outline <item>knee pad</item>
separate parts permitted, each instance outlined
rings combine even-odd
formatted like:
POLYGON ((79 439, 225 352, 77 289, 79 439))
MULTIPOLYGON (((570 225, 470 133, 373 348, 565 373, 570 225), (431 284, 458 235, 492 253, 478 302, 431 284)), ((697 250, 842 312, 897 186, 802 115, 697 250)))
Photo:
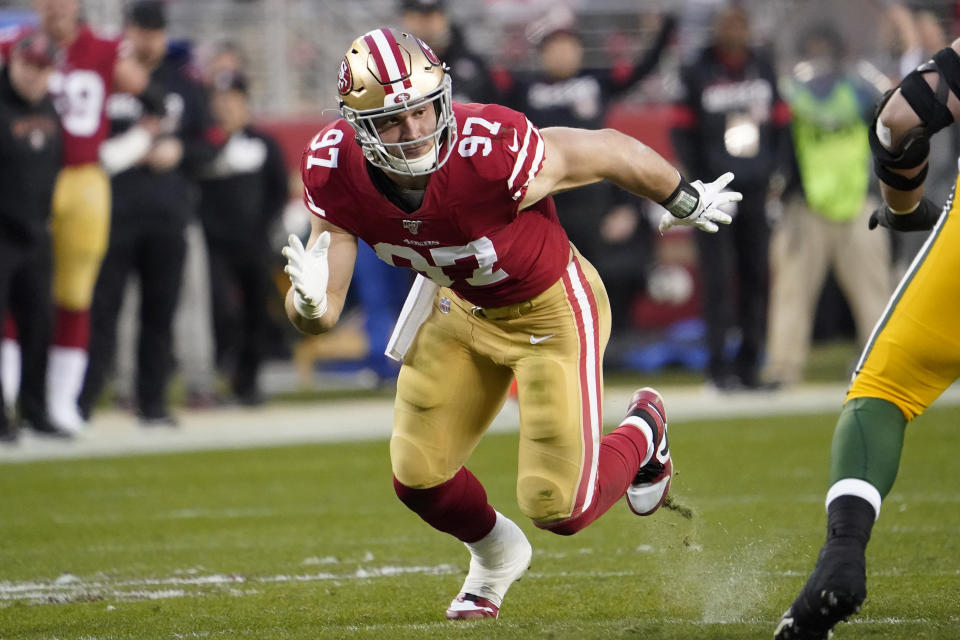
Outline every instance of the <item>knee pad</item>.
POLYGON ((517 497, 518 505, 522 513, 533 521, 539 527, 547 528, 549 523, 569 517, 572 500, 569 491, 564 489, 560 483, 549 477, 549 474, 529 474, 517 479, 517 497))
POLYGON ((425 489, 441 484, 450 478, 452 474, 443 474, 424 448, 415 438, 400 434, 394 434, 390 441, 390 453, 392 470, 395 477, 402 484, 412 489, 425 489))

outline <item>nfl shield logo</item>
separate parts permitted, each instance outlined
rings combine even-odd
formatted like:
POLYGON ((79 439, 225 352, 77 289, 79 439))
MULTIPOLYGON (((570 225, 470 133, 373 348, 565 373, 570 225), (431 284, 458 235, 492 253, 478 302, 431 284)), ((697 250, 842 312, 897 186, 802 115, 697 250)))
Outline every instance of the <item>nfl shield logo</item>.
POLYGON ((439 306, 440 312, 444 314, 448 314, 450 312, 450 308, 451 302, 449 298, 443 297, 440 299, 439 306))
POLYGON ((419 220, 402 220, 402 226, 413 235, 418 235, 420 226, 423 222, 419 220))

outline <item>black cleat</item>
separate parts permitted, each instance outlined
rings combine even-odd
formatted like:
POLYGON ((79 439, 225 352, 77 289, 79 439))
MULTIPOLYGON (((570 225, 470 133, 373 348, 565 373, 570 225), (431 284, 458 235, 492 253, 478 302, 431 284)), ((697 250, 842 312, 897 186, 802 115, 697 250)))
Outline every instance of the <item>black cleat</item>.
POLYGON ((821 550, 815 569, 796 599, 780 620, 774 634, 774 640, 826 640, 831 637, 833 626, 859 611, 866 597, 865 560, 862 543, 835 538, 828 541, 821 550))

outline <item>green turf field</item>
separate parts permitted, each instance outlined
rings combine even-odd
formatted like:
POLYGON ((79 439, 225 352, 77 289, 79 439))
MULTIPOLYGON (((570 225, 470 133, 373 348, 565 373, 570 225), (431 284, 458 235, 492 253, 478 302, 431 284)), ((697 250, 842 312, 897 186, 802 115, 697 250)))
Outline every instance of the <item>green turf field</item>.
MULTIPOLYGON (((601 520, 571 539, 545 534, 520 519, 513 493, 515 450, 511 435, 490 436, 482 443, 470 467, 486 484, 493 505, 519 521, 536 549, 532 569, 508 594, 499 620, 456 624, 443 621, 443 611, 462 581, 468 555, 460 544, 429 529, 394 498, 385 442, 4 465, 0 469, 0 639, 343 638, 562 638, 724 639, 771 638, 774 623, 808 574, 823 535, 827 456, 835 415, 671 424, 671 444, 677 470, 672 496, 695 511, 690 521, 669 510, 641 520, 619 504, 601 520)), ((875 530, 868 557, 870 597, 858 622, 841 626, 836 639, 960 638, 960 409, 932 410, 910 427, 899 480, 875 530)))

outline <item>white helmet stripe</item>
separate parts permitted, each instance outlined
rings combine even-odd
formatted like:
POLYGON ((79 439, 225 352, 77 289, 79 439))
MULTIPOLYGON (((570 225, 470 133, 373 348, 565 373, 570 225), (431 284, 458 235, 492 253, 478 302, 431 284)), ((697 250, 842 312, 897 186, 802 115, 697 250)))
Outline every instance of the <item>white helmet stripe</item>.
POLYGON ((402 89, 410 87, 409 73, 398 46, 392 34, 386 29, 378 29, 370 32, 363 38, 370 49, 378 68, 381 83, 383 83, 385 92, 391 94, 402 89))

